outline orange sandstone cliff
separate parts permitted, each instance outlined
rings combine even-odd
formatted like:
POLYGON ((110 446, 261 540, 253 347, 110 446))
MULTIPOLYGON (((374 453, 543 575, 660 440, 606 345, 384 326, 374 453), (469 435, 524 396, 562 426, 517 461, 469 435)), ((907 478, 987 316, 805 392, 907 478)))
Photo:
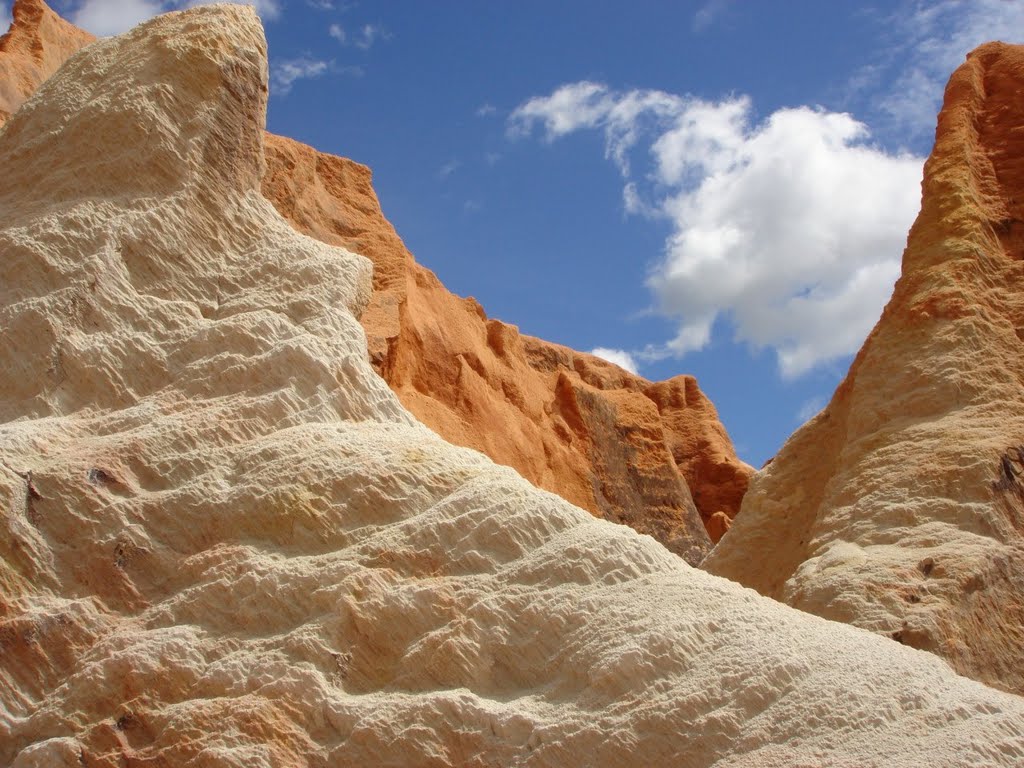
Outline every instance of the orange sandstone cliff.
POLYGON ((911 231, 893 297, 827 408, 792 436, 771 464, 753 480, 734 527, 703 565, 713 573, 729 577, 801 609, 888 635, 897 641, 941 655, 960 673, 1019 693, 1024 692, 1024 132, 1024 47, 992 43, 979 47, 951 77, 938 123, 935 146, 924 170, 922 209, 911 231))
POLYGON ((13 20, 10 30, 0 38, 0 127, 4 124, 11 114, 35 91, 38 86, 56 71, 67 58, 94 39, 92 35, 63 20, 40 0, 17 0, 12 9, 13 20))
POLYGON ((689 375, 655 384, 594 356, 520 334, 515 327, 488 317, 476 301, 449 293, 432 272, 417 264, 382 213, 366 167, 281 137, 267 136, 263 193, 298 230, 329 243, 343 245, 370 258, 374 264, 374 294, 361 320, 368 337, 371 362, 413 414, 451 442, 481 450, 500 463, 514 467, 529 480, 606 519, 624 523, 652 536, 693 563, 710 547, 705 524, 716 541, 735 514, 753 469, 738 460, 713 406, 689 375))
MULTIPOLYGON (((303 234, 365 254, 374 264, 373 297, 361 320, 367 333, 371 362, 414 415, 452 443, 481 450, 500 463, 512 466, 537 486, 556 493, 600 517, 628 525, 655 538, 696 565, 734 518, 753 469, 739 460, 711 402, 688 375, 655 384, 593 356, 520 334, 515 327, 490 318, 476 301, 451 295, 432 272, 417 264, 381 210, 368 168, 345 158, 328 155, 293 140, 268 134, 265 139, 266 169, 262 191, 284 217, 303 234)), ((60 19, 40 0, 16 0, 13 31, 0 41, 0 89, 20 83, 7 108, 10 113, 67 57, 94 38, 60 19)))

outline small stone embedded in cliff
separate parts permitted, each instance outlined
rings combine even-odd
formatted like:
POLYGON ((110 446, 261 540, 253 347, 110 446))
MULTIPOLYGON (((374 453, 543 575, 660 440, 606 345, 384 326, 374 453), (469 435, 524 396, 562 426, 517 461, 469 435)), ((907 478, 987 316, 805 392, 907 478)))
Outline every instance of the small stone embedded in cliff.
POLYGON ((1024 47, 991 42, 975 50, 949 80, 937 128, 935 147, 925 167, 921 213, 910 232, 901 274, 892 298, 826 410, 798 431, 753 483, 734 526, 703 566, 803 610, 862 627, 941 656, 962 674, 1024 694, 1024 504, 1019 475, 1024 432, 1024 136, 1019 128, 1024 117, 1024 47))
POLYGON ((371 297, 370 261, 295 232, 260 193, 267 68, 263 33, 251 7, 218 4, 160 17, 121 37, 99 41, 68 62, 0 131, 0 413, 0 763, 14 766, 215 765, 219 766, 448 765, 616 766, 627 764, 1014 764, 1024 755, 1024 701, 960 677, 936 657, 791 609, 688 566, 650 538, 595 518, 472 450, 451 446, 412 418, 370 366, 358 315, 371 297))

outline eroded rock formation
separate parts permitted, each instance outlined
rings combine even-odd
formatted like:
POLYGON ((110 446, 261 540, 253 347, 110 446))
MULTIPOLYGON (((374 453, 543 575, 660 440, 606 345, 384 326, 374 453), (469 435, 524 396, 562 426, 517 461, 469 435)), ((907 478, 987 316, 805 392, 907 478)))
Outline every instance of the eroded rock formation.
POLYGON ((939 659, 851 627, 803 614, 692 568, 647 537, 595 518, 473 451, 451 446, 414 420, 369 365, 364 334, 355 318, 372 296, 370 261, 297 233, 261 195, 267 69, 263 34, 250 7, 224 4, 161 17, 122 37, 97 42, 67 63, 0 131, 0 565, 0 763, 15 766, 153 766, 516 765, 1016 764, 1024 757, 1024 700, 957 676, 939 659))
POLYGON ((371 362, 414 415, 451 442, 481 450, 500 463, 512 466, 530 481, 598 515, 648 533, 692 563, 698 562, 711 544, 704 530, 718 531, 712 515, 727 519, 735 515, 753 469, 739 461, 715 410, 692 377, 683 376, 655 384, 596 357, 524 335, 513 326, 488 318, 478 302, 450 294, 433 273, 416 263, 382 213, 366 167, 283 138, 268 136, 264 194, 300 232, 359 251, 374 262, 374 293, 361 321, 367 333, 371 362))
POLYGON ((4 124, 11 114, 49 77, 58 69, 69 56, 94 39, 92 35, 63 20, 41 0, 17 0, 12 7, 13 22, 10 29, 0 37, 0 127, 4 124))
POLYGON ((911 231, 893 297, 828 407, 796 433, 753 483, 734 526, 704 566, 801 609, 854 624, 943 656, 961 673, 1018 692, 1024 692, 1024 282, 1024 136, 1021 132, 1024 48, 992 42, 976 50, 951 78, 938 122, 935 147, 925 167, 922 210, 911 231))
MULTIPOLYGON (((417 264, 383 214, 366 167, 346 159, 321 153, 297 142, 268 134, 265 138, 267 165, 262 192, 301 233, 360 252, 374 263, 373 295, 362 318, 374 367, 395 390, 404 406, 447 440, 485 452, 498 462, 515 468, 529 480, 600 516, 649 534, 696 565, 738 510, 752 469, 738 459, 715 410, 691 376, 654 384, 593 356, 519 334, 517 328, 489 318, 477 302, 450 294, 431 271, 417 264)), ((40 0, 17 0, 13 51, 42 51, 47 66, 32 68, 23 52, 8 60, 29 74, 15 107, 69 55, 93 38, 56 17, 40 0)))

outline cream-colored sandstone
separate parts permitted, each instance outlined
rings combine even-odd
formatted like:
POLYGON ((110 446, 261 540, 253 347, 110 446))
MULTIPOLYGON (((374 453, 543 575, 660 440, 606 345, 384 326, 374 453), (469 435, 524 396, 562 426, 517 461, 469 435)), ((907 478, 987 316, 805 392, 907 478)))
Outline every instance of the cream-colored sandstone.
MULTIPOLYGON (((372 186, 370 169, 345 158, 329 155, 287 138, 266 134, 263 194, 297 230, 329 244, 350 248, 373 261, 373 293, 360 320, 367 334, 371 362, 414 416, 449 441, 482 451, 498 462, 512 467, 537 486, 555 492, 603 519, 621 522, 650 535, 694 565, 701 560, 735 515, 753 469, 739 460, 714 408, 690 375, 653 383, 593 356, 520 334, 517 328, 488 317, 476 301, 455 296, 427 269, 417 263, 385 216, 372 186)), ((0 46, 0 92, 14 88, 18 95, 9 113, 70 55, 94 38, 57 17, 41 0, 15 0, 13 33, 0 46)))
POLYGON ((795 434, 752 485, 733 528, 703 566, 806 611, 853 624, 943 656, 961 673, 1024 694, 1024 255, 1024 105, 1024 48, 992 42, 976 50, 951 78, 938 124, 935 147, 925 169, 922 210, 910 233, 901 276, 888 306, 827 408, 795 434))
POLYGON ((0 762, 14 766, 252 766, 1013 765, 1024 759, 1024 701, 956 675, 939 659, 851 627, 803 614, 689 567, 651 539, 593 517, 473 451, 450 446, 411 418, 369 364, 357 315, 370 295, 369 261, 295 233, 259 193, 266 89, 265 40, 251 8, 211 6, 166 16, 78 53, 0 132, 0 546, 0 762))

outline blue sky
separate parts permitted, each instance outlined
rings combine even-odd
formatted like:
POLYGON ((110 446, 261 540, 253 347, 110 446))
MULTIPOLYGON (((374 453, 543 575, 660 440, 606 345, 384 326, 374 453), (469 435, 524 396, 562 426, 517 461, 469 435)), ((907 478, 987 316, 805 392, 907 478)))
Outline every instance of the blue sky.
MULTIPOLYGON (((866 3, 805 1, 595 2, 344 2, 340 0, 258 0, 270 45, 272 84, 268 129, 370 165, 384 210, 416 257, 457 294, 475 296, 491 316, 516 324, 523 332, 583 350, 597 349, 653 380, 691 373, 714 402, 742 457, 758 467, 829 398, 891 292, 908 228, 918 208, 920 175, 946 78, 969 50, 986 39, 1024 39, 1024 3, 996 0, 866 3)), ((54 0, 54 9, 98 34, 115 33, 157 12, 190 4, 187 0, 54 0)))

